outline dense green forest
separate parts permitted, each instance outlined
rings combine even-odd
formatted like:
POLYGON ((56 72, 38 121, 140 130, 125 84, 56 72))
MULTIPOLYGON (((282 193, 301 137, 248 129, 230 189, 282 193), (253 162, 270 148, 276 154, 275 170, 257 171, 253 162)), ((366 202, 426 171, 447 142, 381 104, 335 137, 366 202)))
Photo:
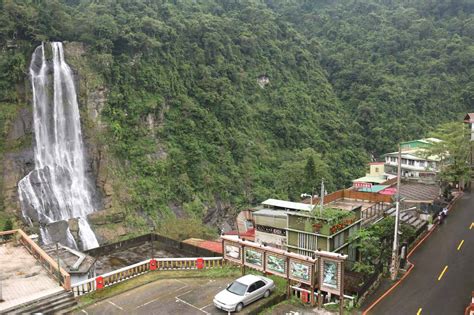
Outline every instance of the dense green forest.
POLYGON ((223 202, 236 210, 270 197, 298 199, 299 194, 318 187, 323 177, 328 191, 350 185, 351 180, 365 172, 365 165, 372 157, 395 148, 398 141, 425 136, 439 123, 461 118, 465 111, 474 109, 474 4, 469 0, 435 1, 422 0, 298 1, 145 1, 115 0, 23 1, 3 0, 0 4, 0 123, 7 121, 14 107, 25 102, 24 92, 31 52, 42 41, 71 41, 84 43, 87 48, 87 58, 108 87, 107 105, 102 114, 108 128, 102 137, 119 163, 119 172, 130 194, 125 206, 132 212, 155 214, 171 213, 170 205, 179 203, 192 218, 203 219, 207 208, 223 202), (258 78, 268 78, 268 84, 259 86, 258 78))

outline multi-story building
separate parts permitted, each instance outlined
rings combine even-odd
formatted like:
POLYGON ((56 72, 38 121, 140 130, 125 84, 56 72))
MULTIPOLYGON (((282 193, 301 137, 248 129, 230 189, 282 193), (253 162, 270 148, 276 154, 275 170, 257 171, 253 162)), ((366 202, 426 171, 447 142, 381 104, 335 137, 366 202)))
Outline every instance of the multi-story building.
POLYGON ((310 256, 317 250, 321 250, 342 253, 348 255, 348 259, 354 261, 356 258, 356 251, 350 242, 350 237, 354 235, 360 228, 362 223, 361 212, 362 205, 357 206, 349 210, 334 208, 330 204, 324 206, 321 211, 317 208, 310 212, 305 212, 301 211, 295 212, 288 211, 287 245, 288 251, 310 256))
MULTIPOLYGON (((427 156, 426 149, 436 142, 440 142, 441 140, 434 138, 429 138, 425 139, 415 140, 401 143, 401 177, 406 178, 424 179, 434 178, 438 170, 439 157, 433 156, 427 156)), ((385 159, 385 171, 390 174, 396 174, 398 165, 398 152, 392 152, 384 155, 385 159)))
POLYGON ((255 241, 262 244, 266 244, 270 246, 283 249, 287 249, 286 245, 287 243, 287 211, 302 211, 309 212, 314 206, 307 204, 273 199, 269 199, 261 203, 263 204, 259 207, 253 210, 253 219, 255 223, 255 241))

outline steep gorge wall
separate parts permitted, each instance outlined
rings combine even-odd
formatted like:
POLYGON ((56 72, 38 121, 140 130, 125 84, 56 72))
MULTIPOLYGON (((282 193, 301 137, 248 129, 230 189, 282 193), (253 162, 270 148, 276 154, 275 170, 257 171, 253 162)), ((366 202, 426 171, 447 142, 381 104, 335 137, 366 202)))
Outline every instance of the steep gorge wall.
MULTIPOLYGON (((129 232, 123 225, 124 216, 115 197, 111 161, 102 137, 105 130, 100 114, 107 100, 107 94, 108 90, 97 73, 93 71, 88 61, 85 47, 81 43, 71 42, 65 44, 66 60, 70 63, 75 75, 81 114, 81 124, 83 129, 84 143, 87 150, 87 163, 86 167, 88 175, 95 180, 97 197, 102 200, 101 210, 90 215, 89 220, 100 242, 108 242, 125 235, 129 232)), ((17 222, 21 225, 22 217, 18 194, 18 182, 34 168, 33 129, 33 117, 31 103, 31 85, 29 79, 26 75, 24 80, 18 84, 17 93, 19 104, 10 105, 11 114, 4 123, 3 128, 6 136, 3 140, 3 145, 0 153, 1 173, 2 177, 0 185, 2 203, 6 217, 15 217, 17 222)), ((72 233, 77 238, 78 228, 77 220, 71 219, 68 223, 72 233)), ((31 232, 37 232, 34 227, 31 232)))

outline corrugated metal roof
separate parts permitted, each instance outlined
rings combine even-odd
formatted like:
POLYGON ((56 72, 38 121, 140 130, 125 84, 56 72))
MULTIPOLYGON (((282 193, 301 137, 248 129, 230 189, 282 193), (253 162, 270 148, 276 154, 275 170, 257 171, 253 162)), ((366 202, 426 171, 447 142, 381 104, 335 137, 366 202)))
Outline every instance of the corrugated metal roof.
POLYGON ((286 218, 286 212, 282 210, 263 209, 253 212, 253 216, 262 216, 275 217, 279 217, 286 218))
POLYGON ((281 200, 273 199, 269 199, 261 203, 264 205, 271 206, 285 209, 294 210, 310 211, 313 209, 314 205, 312 206, 308 204, 293 202, 281 200))
POLYGON ((375 183, 379 183, 377 184, 383 183, 387 181, 387 178, 385 178, 381 176, 366 176, 359 178, 352 181, 354 182, 375 183))

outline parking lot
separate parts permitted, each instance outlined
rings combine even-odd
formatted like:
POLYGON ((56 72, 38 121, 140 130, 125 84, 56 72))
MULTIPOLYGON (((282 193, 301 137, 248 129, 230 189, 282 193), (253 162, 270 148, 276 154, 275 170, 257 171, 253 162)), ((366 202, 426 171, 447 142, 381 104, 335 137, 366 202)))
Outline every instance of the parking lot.
MULTIPOLYGON (((87 307, 75 314, 185 314, 226 314, 226 312, 216 309, 212 302, 216 293, 225 288, 227 284, 234 280, 233 278, 203 279, 199 278, 187 278, 183 279, 166 279, 153 282, 96 303, 87 307)), ((253 309, 264 301, 260 300, 252 304, 249 308, 253 309)), ((245 313, 245 309, 240 313, 245 313)))

